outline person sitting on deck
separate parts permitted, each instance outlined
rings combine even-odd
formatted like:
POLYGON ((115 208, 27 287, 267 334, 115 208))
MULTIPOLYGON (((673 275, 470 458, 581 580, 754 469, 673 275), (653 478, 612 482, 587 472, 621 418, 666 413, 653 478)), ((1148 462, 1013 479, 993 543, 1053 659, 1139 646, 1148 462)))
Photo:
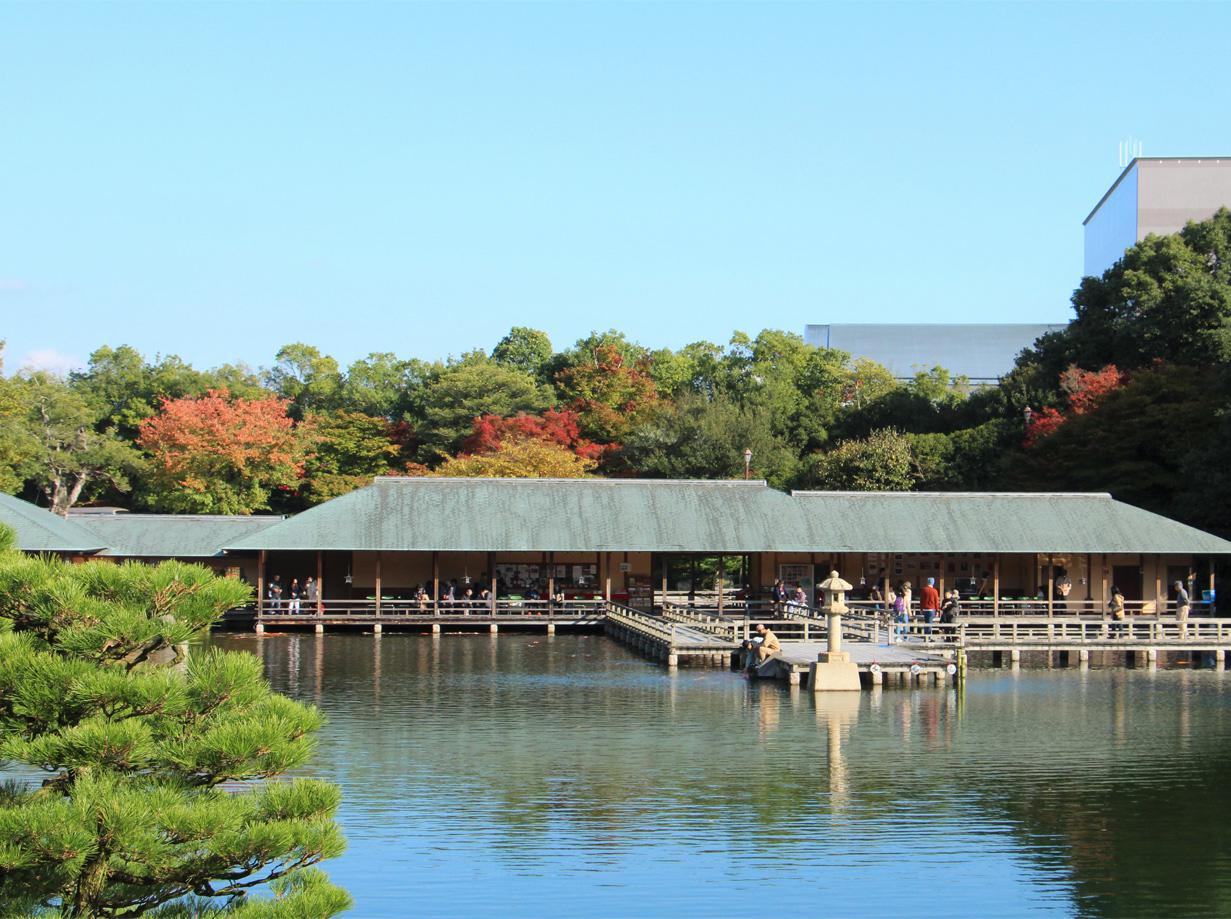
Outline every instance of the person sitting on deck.
POLYGON ((749 643, 755 651, 757 664, 763 663, 773 654, 781 650, 781 644, 776 635, 763 623, 758 623, 756 628, 757 636, 749 643))

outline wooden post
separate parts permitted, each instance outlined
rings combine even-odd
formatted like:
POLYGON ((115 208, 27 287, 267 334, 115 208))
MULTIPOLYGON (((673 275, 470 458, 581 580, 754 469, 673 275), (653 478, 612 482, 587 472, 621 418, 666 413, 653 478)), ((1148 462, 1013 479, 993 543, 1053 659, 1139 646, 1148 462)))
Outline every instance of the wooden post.
POLYGON ((316 554, 316 585, 317 599, 316 603, 317 609, 317 615, 323 615, 323 564, 322 553, 319 549, 316 554))
POLYGON ((1093 598, 1092 590, 1093 588, 1093 581, 1092 554, 1087 553, 1086 558, 1086 578, 1087 594, 1086 598, 1088 605, 1093 598))
POLYGON ((722 614, 724 606, 724 597, 723 599, 725 576, 725 555, 721 554, 718 557, 718 569, 716 581, 717 591, 718 589, 717 606, 719 615, 722 614))
POLYGON ((494 561, 494 552, 489 552, 487 556, 488 570, 490 585, 490 593, 489 612, 494 615, 497 609, 497 578, 494 561))
POLYGON ((1108 592, 1108 572, 1107 557, 1106 553, 1100 553, 1100 564, 1101 602, 1105 608, 1110 598, 1108 592))
POLYGON ((555 594, 554 583, 554 552, 547 552, 548 586, 548 604, 547 608, 549 616, 553 607, 555 594))
POLYGON ((439 616, 439 551, 433 551, 432 554, 433 589, 432 593, 433 605, 433 616, 439 616))
POLYGON ((604 597, 607 602, 611 601, 612 587, 611 567, 612 561, 609 553, 602 553, 602 556, 605 560, 604 597))
POLYGON ((993 617, 998 616, 999 611, 1000 591, 1000 554, 996 554, 993 563, 993 617))
POLYGON ((375 562, 375 615, 379 618, 381 611, 382 578, 381 571, 381 552, 377 550, 375 562))
POLYGON ((264 579, 266 559, 266 550, 263 549, 259 551, 258 560, 257 585, 257 617, 259 620, 263 613, 265 589, 264 579))
POLYGON ((1049 619, 1053 618, 1054 610, 1054 556, 1049 552, 1047 566, 1047 614, 1049 619))
POLYGON ((1211 556, 1208 561, 1208 588, 1213 599, 1211 604, 1216 605, 1215 582, 1215 559, 1211 556))
MULTIPOLYGON (((666 554, 660 555, 661 581, 662 607, 665 611, 667 600, 668 576, 666 554)), ((651 607, 653 609, 653 601, 651 607)))
POLYGON ((1153 560, 1154 570, 1155 592, 1155 615, 1160 618, 1166 606, 1163 601, 1162 584, 1159 568, 1159 560, 1156 556, 1153 560))

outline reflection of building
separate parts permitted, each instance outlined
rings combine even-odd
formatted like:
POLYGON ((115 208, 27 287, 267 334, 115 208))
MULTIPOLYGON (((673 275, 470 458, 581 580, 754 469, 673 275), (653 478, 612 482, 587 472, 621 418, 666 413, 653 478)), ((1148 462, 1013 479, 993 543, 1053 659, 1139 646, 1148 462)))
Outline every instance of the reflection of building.
POLYGON ((1179 232, 1188 222, 1207 220, 1221 207, 1231 207, 1231 157, 1215 158, 1176 157, 1166 158, 1138 158, 1132 160, 1085 219, 1084 275, 1099 276, 1123 256, 1125 250, 1151 234, 1164 235, 1179 232))
POLYGON ((806 325, 804 338, 809 345, 846 351, 854 358, 866 358, 883 365, 898 379, 908 379, 935 366, 943 367, 954 377, 962 376, 976 383, 995 382, 1012 368, 1019 353, 1032 345, 1044 333, 1065 328, 1065 324, 848 324, 806 325))

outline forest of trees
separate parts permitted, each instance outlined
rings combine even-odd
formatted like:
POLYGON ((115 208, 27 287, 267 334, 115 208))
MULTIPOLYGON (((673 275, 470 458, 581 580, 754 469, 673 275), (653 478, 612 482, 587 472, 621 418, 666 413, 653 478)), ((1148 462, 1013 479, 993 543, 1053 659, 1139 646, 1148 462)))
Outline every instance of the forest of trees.
POLYGON ((614 330, 591 335, 559 351, 542 331, 517 326, 491 348, 435 362, 376 352, 345 367, 310 343, 288 343, 261 372, 235 364, 202 371, 173 356, 151 358, 125 346, 98 348, 86 368, 63 379, 37 371, 0 378, 0 487, 63 512, 77 503, 103 503, 152 512, 240 513, 296 511, 360 487, 377 474, 730 478, 743 476, 744 449, 752 450, 752 474, 778 487, 917 490, 1108 490, 1117 497, 1226 535, 1231 481, 1231 211, 1170 237, 1148 237, 1100 278, 1085 278, 1073 296, 1074 322, 1026 350, 999 387, 972 387, 936 366, 903 383, 872 362, 808 345, 796 334, 768 329, 753 337, 737 331, 725 345, 697 341, 678 350, 650 350, 614 330))

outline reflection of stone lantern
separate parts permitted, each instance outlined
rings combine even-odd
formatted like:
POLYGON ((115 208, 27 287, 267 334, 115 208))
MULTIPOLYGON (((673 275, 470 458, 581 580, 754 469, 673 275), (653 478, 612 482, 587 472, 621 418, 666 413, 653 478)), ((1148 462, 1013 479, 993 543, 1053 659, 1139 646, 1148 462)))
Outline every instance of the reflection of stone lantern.
POLYGON ((848 611, 845 601, 845 593, 852 589, 852 585, 841 578, 837 571, 831 571, 829 577, 819 585, 824 595, 822 609, 827 615, 828 650, 818 654, 817 663, 810 666, 810 682, 813 692, 835 690, 860 690, 858 666, 852 662, 849 653, 842 651, 841 636, 841 614, 848 611))

